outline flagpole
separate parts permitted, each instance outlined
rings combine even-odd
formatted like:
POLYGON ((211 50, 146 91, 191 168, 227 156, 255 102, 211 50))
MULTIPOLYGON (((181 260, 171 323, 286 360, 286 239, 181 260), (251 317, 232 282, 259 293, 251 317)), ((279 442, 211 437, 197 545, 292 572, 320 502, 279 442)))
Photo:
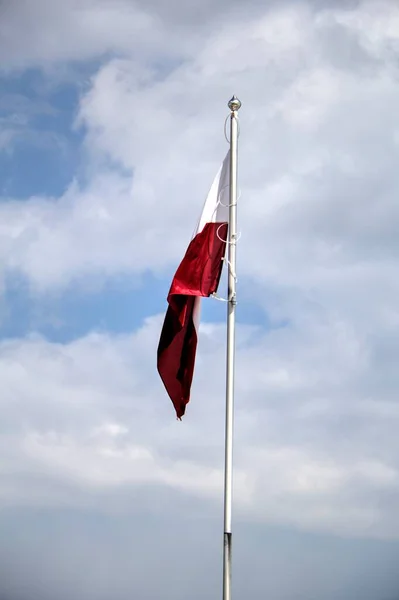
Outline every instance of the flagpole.
POLYGON ((228 268, 227 325, 226 374, 226 404, 225 427, 225 461, 224 484, 224 541, 223 564, 223 600, 231 600, 232 520, 232 491, 233 439, 234 380, 235 360, 235 324, 236 302, 236 253, 237 231, 237 160, 238 118, 237 111, 241 108, 241 103, 234 95, 228 104, 230 111, 230 165, 229 200, 229 221, 227 245, 228 249, 228 268))

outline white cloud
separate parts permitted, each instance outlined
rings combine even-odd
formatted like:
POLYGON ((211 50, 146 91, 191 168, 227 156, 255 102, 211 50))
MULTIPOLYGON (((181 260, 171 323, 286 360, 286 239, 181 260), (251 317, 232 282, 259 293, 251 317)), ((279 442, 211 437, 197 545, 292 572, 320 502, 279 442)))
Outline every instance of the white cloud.
POLYGON ((382 57, 393 58, 398 49, 399 31, 399 10, 397 5, 386 0, 379 0, 375 1, 367 0, 352 10, 350 11, 340 10, 334 11, 333 18, 339 23, 351 30, 356 31, 360 42, 371 55, 375 55, 379 58, 382 57))
POLYGON ((11 1, 2 4, 2 32, 0 50, 4 69, 33 67, 37 65, 47 67, 59 61, 72 60, 79 61, 96 59, 108 52, 117 51, 132 51, 145 45, 145 39, 149 34, 153 40, 159 33, 157 20, 134 4, 123 0, 114 2, 87 0, 83 1, 69 0, 65 2, 59 1, 38 0, 34 2, 22 1, 17 5, 11 1))
MULTIPOLYGON (((215 28, 237 16, 237 9, 241 8, 239 2, 215 4, 209 1, 200 4, 177 1, 166 6, 163 1, 155 0, 143 2, 134 2, 126 0, 41 0, 14 2, 6 0, 1 5, 0 54, 3 72, 11 72, 15 69, 43 68, 57 77, 63 62, 96 61, 112 54, 138 58, 140 61, 159 64, 184 60, 191 57, 202 44, 202 38, 215 28)), ((250 8, 251 13, 255 11, 259 12, 263 4, 255 1, 250 8)))
MULTIPOLYGON (((111 336, 94 334, 67 344, 52 344, 40 338, 1 343, 0 351, 0 374, 4 386, 0 406, 2 426, 2 472, 8 483, 1 491, 1 505, 83 507, 95 491, 97 510, 110 510, 102 496, 112 489, 116 503, 127 487, 156 486, 192 495, 217 505, 221 502, 223 474, 223 362, 222 327, 207 325, 203 332, 192 401, 183 423, 175 422, 172 407, 155 373, 155 352, 160 323, 158 318, 150 320, 132 336, 111 336), (30 475, 32 494, 25 496, 26 473, 30 475), (62 485, 76 491, 65 495, 62 485)), ((399 495, 399 482, 395 435, 399 415, 394 402, 379 388, 364 404, 359 386, 364 383, 372 388, 372 372, 380 367, 375 358, 368 356, 359 340, 351 339, 340 325, 331 322, 329 339, 313 329, 279 330, 251 339, 243 329, 237 359, 235 510, 247 519, 289 524, 310 529, 379 537, 399 537, 389 499, 399 495)))

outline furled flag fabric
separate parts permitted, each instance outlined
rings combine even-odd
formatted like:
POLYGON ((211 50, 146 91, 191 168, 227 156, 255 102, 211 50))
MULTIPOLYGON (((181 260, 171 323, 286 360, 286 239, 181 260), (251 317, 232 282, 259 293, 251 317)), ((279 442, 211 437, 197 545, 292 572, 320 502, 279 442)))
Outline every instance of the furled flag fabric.
POLYGON ((194 369, 199 327, 201 297, 208 297, 217 291, 222 269, 225 252, 228 226, 229 176, 229 152, 228 152, 207 196, 197 228, 172 281, 167 299, 168 306, 159 342, 157 357, 158 372, 171 399, 179 419, 184 415, 186 406, 190 398, 190 392, 194 369))

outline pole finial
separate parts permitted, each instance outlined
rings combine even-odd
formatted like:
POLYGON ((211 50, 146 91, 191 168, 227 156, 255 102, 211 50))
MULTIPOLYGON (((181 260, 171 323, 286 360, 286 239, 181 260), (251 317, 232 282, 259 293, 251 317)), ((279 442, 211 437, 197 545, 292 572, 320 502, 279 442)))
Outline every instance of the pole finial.
POLYGON ((228 101, 228 106, 232 112, 235 112, 239 110, 241 106, 241 102, 234 94, 233 96, 229 102, 228 101))

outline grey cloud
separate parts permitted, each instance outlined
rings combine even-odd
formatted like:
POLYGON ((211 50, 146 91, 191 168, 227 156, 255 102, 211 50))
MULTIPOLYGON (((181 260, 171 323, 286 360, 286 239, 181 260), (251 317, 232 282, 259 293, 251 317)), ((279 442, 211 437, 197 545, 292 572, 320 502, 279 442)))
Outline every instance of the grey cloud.
MULTIPOLYGON (((214 517, 198 518, 179 512, 181 498, 174 497, 175 504, 168 519, 156 517, 146 510, 134 521, 115 515, 105 516, 96 512, 10 510, 2 514, 0 521, 1 540, 0 549, 3 596, 8 600, 26 600, 37 597, 54 600, 65 600, 73 595, 85 600, 117 598, 121 600, 133 596, 152 600, 158 598, 161 590, 163 598, 200 598, 220 595, 220 536, 219 523, 214 517), (17 526, 19 531, 18 537, 14 533, 17 526)), ((305 600, 318 598, 347 600, 360 596, 366 600, 383 600, 395 596, 397 581, 394 555, 398 550, 395 544, 370 544, 367 540, 361 543, 330 537, 318 537, 280 529, 252 525, 239 521, 236 525, 236 550, 234 554, 235 588, 237 596, 271 595, 278 600, 287 600, 293 597, 305 600)))
POLYGON ((275 8, 285 7, 318 12, 339 6, 343 10, 352 10, 358 3, 350 1, 343 3, 314 0, 310 2, 287 0, 283 2, 275 0, 251 0, 243 4, 240 0, 212 2, 208 0, 200 3, 175 0, 166 4, 159 0, 151 0, 147 2, 96 0, 53 2, 42 0, 15 2, 4 0, 1 6, 1 30, 0 55, 2 59, 2 68, 6 71, 32 66, 51 68, 52 64, 68 61, 95 60, 111 52, 115 52, 130 55, 140 51, 142 60, 145 56, 151 61, 159 63, 159 52, 163 53, 163 62, 167 57, 177 60, 189 58, 194 48, 199 51, 203 41, 203 37, 231 22, 245 22, 249 15, 256 18, 275 8))

